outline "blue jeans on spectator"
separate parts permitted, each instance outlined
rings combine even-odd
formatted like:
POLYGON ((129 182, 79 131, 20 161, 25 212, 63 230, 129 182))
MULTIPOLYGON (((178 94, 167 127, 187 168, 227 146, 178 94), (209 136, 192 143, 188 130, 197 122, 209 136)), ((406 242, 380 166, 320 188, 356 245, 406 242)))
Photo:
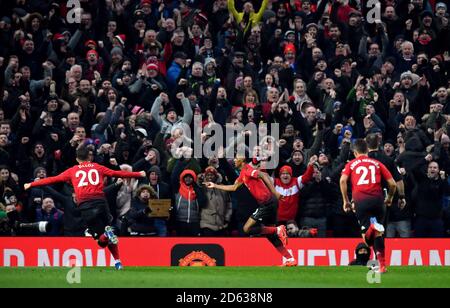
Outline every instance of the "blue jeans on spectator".
POLYGON ((436 219, 432 219, 423 217, 417 217, 415 221, 415 237, 422 238, 432 237, 435 238, 439 237, 443 237, 444 233, 444 229, 443 220, 440 218, 436 219))
POLYGON ((156 230, 157 234, 157 236, 162 237, 166 237, 167 235, 167 230, 166 219, 160 218, 155 218, 154 221, 154 226, 156 230))
POLYGON ((411 221, 409 220, 400 220, 402 221, 389 222, 387 225, 386 233, 386 237, 390 238, 397 237, 403 238, 407 238, 411 237, 411 221))
POLYGON ((327 219, 325 218, 301 217, 303 218, 300 218, 300 227, 317 228, 318 232, 317 237, 326 237, 327 225, 327 219))

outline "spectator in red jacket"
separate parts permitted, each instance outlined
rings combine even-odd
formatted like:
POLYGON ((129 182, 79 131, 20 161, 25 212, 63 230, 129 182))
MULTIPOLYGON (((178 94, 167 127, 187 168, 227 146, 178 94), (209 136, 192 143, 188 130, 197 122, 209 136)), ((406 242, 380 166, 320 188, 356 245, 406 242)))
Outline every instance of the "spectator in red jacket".
POLYGON ((306 183, 308 183, 312 178, 314 170, 313 164, 317 161, 317 156, 313 155, 310 160, 306 171, 301 177, 292 177, 293 172, 291 167, 287 165, 280 168, 279 177, 275 179, 275 189, 285 198, 279 199, 278 216, 278 223, 284 224, 290 220, 295 220, 297 215, 300 195, 300 191, 306 183))

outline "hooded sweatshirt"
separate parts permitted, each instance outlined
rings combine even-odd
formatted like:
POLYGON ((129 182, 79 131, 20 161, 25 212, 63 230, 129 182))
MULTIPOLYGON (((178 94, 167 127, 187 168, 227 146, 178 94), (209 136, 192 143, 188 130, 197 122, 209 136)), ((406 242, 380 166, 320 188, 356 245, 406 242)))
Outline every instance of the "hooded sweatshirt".
POLYGON ((166 119, 162 119, 159 113, 160 108, 162 101, 160 97, 157 97, 155 100, 151 109, 151 113, 152 117, 156 122, 161 129, 161 131, 165 136, 169 136, 175 129, 180 128, 184 129, 185 127, 190 125, 193 118, 193 112, 189 101, 186 97, 181 101, 183 108, 183 118, 178 118, 175 122, 171 122, 166 119))
POLYGON ((194 189, 194 185, 188 186, 184 183, 184 177, 190 174, 193 178, 193 183, 197 182, 197 176, 193 170, 187 170, 183 171, 180 175, 179 179, 180 183, 179 189, 175 196, 176 220, 179 221, 189 223, 200 222, 200 207, 197 201, 197 193, 194 189))

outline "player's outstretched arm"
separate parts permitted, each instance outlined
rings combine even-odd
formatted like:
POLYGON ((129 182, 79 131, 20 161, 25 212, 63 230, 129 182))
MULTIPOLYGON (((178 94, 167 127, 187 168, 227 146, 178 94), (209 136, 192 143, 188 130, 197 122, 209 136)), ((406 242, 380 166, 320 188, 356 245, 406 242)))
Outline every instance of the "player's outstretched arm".
POLYGON ((236 180, 234 184, 232 185, 223 185, 217 184, 210 182, 205 182, 204 185, 209 189, 214 189, 214 188, 225 191, 229 192, 233 192, 237 190, 242 184, 242 182, 236 180))
POLYGON ((269 175, 267 173, 263 172, 260 171, 258 174, 259 177, 263 180, 265 184, 269 189, 275 196, 277 199, 281 199, 283 196, 279 193, 276 190, 271 180, 269 175))
POLYGON ((33 187, 35 187, 49 185, 57 183, 70 181, 70 175, 69 170, 65 171, 59 175, 42 179, 40 179, 31 183, 28 183, 24 184, 24 189, 27 190, 33 187))
POLYGON ((145 171, 136 172, 122 171, 111 170, 111 169, 99 165, 99 170, 104 174, 109 177, 124 178, 139 178, 146 177, 146 175, 145 171))

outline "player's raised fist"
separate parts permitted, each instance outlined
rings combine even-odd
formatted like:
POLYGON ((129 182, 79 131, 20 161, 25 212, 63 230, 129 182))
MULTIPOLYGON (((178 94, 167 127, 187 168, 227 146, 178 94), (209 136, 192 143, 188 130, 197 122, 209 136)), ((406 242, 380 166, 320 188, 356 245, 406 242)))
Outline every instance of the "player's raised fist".
POLYGON ((140 171, 141 177, 146 177, 146 172, 144 171, 140 171))
POLYGON ((205 182, 204 184, 207 188, 211 189, 215 188, 215 184, 211 182, 205 182))
POLYGON ((25 185, 24 183, 24 190, 28 190, 31 186, 31 184, 30 183, 26 183, 25 185))
POLYGON ((318 159, 317 155, 313 155, 310 159, 309 161, 309 165, 311 165, 315 164, 318 160, 318 159))

